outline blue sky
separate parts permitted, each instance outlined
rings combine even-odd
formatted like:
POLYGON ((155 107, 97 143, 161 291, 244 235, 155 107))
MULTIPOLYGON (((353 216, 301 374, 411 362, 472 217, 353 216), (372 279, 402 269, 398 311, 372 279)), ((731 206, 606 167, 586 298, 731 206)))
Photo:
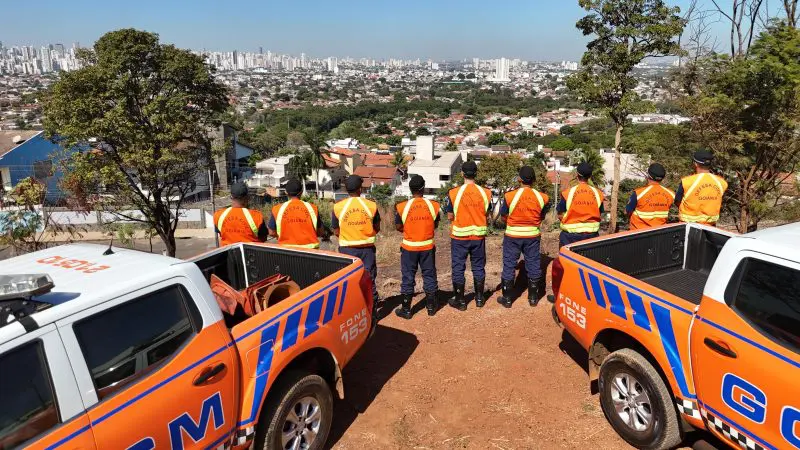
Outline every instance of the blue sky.
MULTIPOLYGON (((193 49, 257 51, 260 46, 266 51, 295 54, 304 52, 313 57, 340 56, 387 58, 423 58, 444 59, 514 57, 536 60, 578 60, 587 42, 573 25, 584 14, 575 0, 346 0, 245 0, 224 2, 219 0, 132 0, 44 0, 30 1, 12 0, 4 2, 0 23, 0 40, 5 45, 35 45, 78 42, 87 47, 104 33, 118 28, 133 27, 159 33, 162 41, 193 49)), ((671 4, 685 7, 689 0, 672 0, 671 4)))

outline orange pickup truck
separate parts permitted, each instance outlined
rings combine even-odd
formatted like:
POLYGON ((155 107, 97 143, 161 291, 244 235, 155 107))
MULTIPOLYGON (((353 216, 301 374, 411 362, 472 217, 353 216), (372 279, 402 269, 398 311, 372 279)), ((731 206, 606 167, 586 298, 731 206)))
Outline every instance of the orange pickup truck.
POLYGON ((602 409, 614 429, 630 444, 640 449, 669 449, 681 443, 685 431, 692 428, 708 430, 732 447, 754 450, 800 448, 800 223, 739 236, 703 225, 676 224, 649 230, 617 234, 562 247, 559 258, 564 268, 564 277, 554 305, 554 317, 587 350, 590 376, 597 379, 602 409))
POLYGON ((87 449, 243 449, 254 445, 259 450, 324 448, 333 417, 332 392, 342 394, 341 371, 368 338, 372 324, 371 281, 360 260, 338 254, 254 244, 237 244, 185 261, 123 249, 84 244, 73 244, 0 261, 0 448, 87 449), (220 281, 238 292, 276 274, 290 277, 300 290, 287 297, 271 297, 256 314, 225 314, 211 289, 210 280, 220 281))

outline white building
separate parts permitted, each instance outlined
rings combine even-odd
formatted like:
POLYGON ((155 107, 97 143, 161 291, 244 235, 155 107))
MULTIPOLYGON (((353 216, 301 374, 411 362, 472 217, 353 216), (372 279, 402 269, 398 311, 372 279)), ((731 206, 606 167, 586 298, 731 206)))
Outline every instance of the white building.
POLYGON ((338 139, 340 140, 333 139, 326 142, 328 147, 332 148, 336 147, 343 148, 351 150, 359 150, 359 141, 355 139, 351 138, 346 139, 338 139))
POLYGON ((500 83, 509 82, 510 80, 510 61, 506 58, 501 58, 496 61, 496 66, 495 77, 491 81, 500 83))
POLYGON ((532 131, 538 127, 539 121, 538 117, 530 116, 528 117, 523 117, 517 120, 520 125, 524 131, 532 131))
MULTIPOLYGON (((408 170, 409 180, 412 175, 421 175, 425 180, 425 195, 433 196, 443 186, 450 182, 455 175, 460 172, 462 164, 462 160, 460 152, 443 152, 439 155, 434 154, 434 136, 418 136, 416 143, 416 157, 414 161, 409 164, 408 170)), ((397 195, 410 195, 410 190, 408 184, 408 179, 397 189, 397 195)))
MULTIPOLYGON (((620 180, 630 179, 641 180, 645 179, 644 173, 641 169, 640 161, 637 155, 634 154, 622 153, 620 161, 620 180)), ((605 177, 607 181, 607 189, 611 190, 611 184, 613 181, 615 155, 613 149, 605 149, 600 152, 604 160, 603 168, 605 173, 605 177)))
POLYGON ((246 181, 249 187, 260 188, 265 188, 268 194, 275 196, 280 195, 279 188, 287 182, 289 177, 287 167, 293 156, 281 156, 267 159, 257 162, 255 167, 255 171, 251 177, 246 181))

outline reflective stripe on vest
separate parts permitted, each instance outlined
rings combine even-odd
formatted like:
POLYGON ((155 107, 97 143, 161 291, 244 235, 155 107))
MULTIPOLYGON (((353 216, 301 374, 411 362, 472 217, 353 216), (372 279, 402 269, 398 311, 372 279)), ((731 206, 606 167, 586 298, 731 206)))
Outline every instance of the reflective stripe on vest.
MULTIPOLYGON (((715 215, 702 215, 704 214, 694 215, 680 213, 679 218, 682 222, 701 223, 716 223, 719 219, 719 214, 715 215)), ((697 187, 705 176, 708 174, 719 188, 720 192, 724 192, 723 186, 715 176, 707 173, 700 173, 688 190, 684 194, 681 207, 683 206, 692 193, 697 187)))
MULTIPOLYGON (((507 226, 505 232, 506 236, 517 237, 535 237, 541 234, 539 227, 533 226, 507 226)), ((536 197, 540 205, 540 209, 544 207, 544 200, 540 193, 536 190, 528 187, 523 187, 518 190, 509 206, 509 216, 513 213, 524 192, 525 189, 530 189, 536 197)))
MULTIPOLYGON (((341 223, 345 213, 354 199, 360 203, 365 213, 369 219, 373 219, 373 215, 364 201, 361 197, 350 197, 344 204, 340 214, 337 218, 341 223)), ((343 240, 340 235, 339 241, 339 245, 347 247, 375 244, 377 238, 374 236, 361 240, 343 240)))
MULTIPOLYGON (((666 219, 669 217, 669 211, 664 211, 648 212, 640 211, 637 207, 632 214, 644 220, 659 219, 663 218, 666 219)), ((637 195, 637 205, 638 207, 638 202, 642 200, 650 191, 655 185, 650 185, 643 190, 641 194, 637 195)), ((661 188, 668 194, 674 199, 675 194, 666 189, 661 188)))
MULTIPOLYGON (((600 223, 598 222, 583 223, 565 224, 564 222, 569 214, 576 191, 580 185, 578 185, 571 188, 567 200, 567 210, 562 217, 562 221, 560 226, 561 230, 571 233, 591 233, 598 232, 600 228, 600 223)), ((601 203, 600 196, 596 188, 589 186, 595 197, 599 207, 601 203)))
MULTIPOLYGON (((249 210, 245 208, 242 208, 242 211, 245 218, 254 235, 258 237, 258 229, 252 216, 249 210)), ((217 229, 221 234, 224 221, 228 215, 233 209, 233 207, 229 207, 221 214, 217 224, 217 229)))
MULTIPOLYGON (((481 236, 485 236, 488 232, 488 226, 475 226, 459 227, 453 224, 451 232, 453 236, 458 237, 481 236)), ((457 193, 455 201, 453 205, 453 211, 454 217, 457 217, 459 207, 463 194, 468 186, 468 184, 464 184, 457 193)), ((489 200, 485 192, 482 187, 475 185, 479 192, 484 202, 484 215, 489 207, 489 200)))
MULTIPOLYGON (((281 224, 284 213, 288 206, 291 200, 284 203, 280 208, 278 214, 276 218, 276 232, 280 237, 282 226, 281 224)), ((315 230, 317 229, 317 216, 314 212, 313 207, 310 203, 300 200, 306 208, 311 218, 312 223, 315 230)))
MULTIPOLYGON (((435 241, 432 239, 417 242, 403 239, 401 244, 413 247, 422 247, 432 245, 435 241)), ((411 208, 412 204, 416 199, 412 198, 407 202, 402 214, 401 219, 402 223, 405 224, 407 218, 411 208)), ((433 205, 429 200, 422 198, 422 199, 426 204, 433 220, 435 221, 436 217, 435 209, 433 205)))
MULTIPOLYGON (((276 229, 279 239, 281 234, 283 216, 291 200, 282 204, 278 212, 276 219, 276 229)), ((315 232, 317 229, 317 216, 314 212, 312 205, 306 201, 299 200, 306 208, 310 216, 315 232)), ((304 244, 280 244, 286 247, 302 248, 307 249, 318 249, 321 245, 318 243, 304 244)))

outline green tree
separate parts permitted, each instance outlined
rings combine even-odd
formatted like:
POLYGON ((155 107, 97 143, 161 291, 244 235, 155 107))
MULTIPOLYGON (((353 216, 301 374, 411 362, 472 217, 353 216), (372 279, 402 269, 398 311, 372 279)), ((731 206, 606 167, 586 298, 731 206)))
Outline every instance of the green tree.
POLYGON ((375 128, 374 133, 380 135, 388 135, 392 133, 392 131, 388 124, 384 122, 382 122, 375 128))
POLYGON ((553 141, 550 145, 550 148, 555 151, 571 151, 575 148, 575 144, 570 138, 562 136, 553 141))
POLYGON ((455 141, 451 141, 445 146, 444 150, 447 151, 457 151, 459 150, 458 146, 455 141))
POLYGON ((748 54, 733 58, 715 58, 705 84, 700 93, 686 100, 687 108, 695 118, 691 125, 693 133, 700 142, 714 151, 717 165, 730 184, 726 206, 732 212, 740 232, 756 229, 761 219, 788 200, 781 194, 782 184, 792 179, 800 164, 800 138, 797 131, 800 127, 800 31, 783 21, 772 25, 756 39, 748 54))
POLYGON ((507 144, 504 134, 500 133, 491 133, 487 138, 487 146, 502 145, 507 144))
POLYGON ((560 135, 565 136, 571 135, 576 133, 576 128, 570 125, 565 125, 560 128, 560 135))
POLYGON ((300 180, 303 186, 303 195, 305 195, 306 190, 305 188, 306 182, 312 173, 311 157, 310 152, 303 152, 298 154, 297 154, 289 160, 286 168, 290 177, 300 180))
POLYGON ((402 144, 402 136, 395 135, 391 135, 386 138, 386 143, 389 145, 394 146, 398 146, 402 144))
POLYGON ((593 171, 591 181, 596 187, 602 187, 606 185, 605 175, 605 171, 603 167, 604 163, 604 160, 600 153, 592 150, 584 150, 581 155, 580 162, 588 162, 592 167, 593 171))
POLYGON ((397 168, 401 173, 404 178, 406 177, 408 166, 408 161, 405 154, 403 153, 402 149, 397 149, 393 154, 392 160, 389 162, 392 166, 397 168))
POLYGON ((416 128, 415 133, 416 136, 428 136, 431 134, 428 128, 423 126, 420 126, 416 128))
POLYGON ((501 192, 505 192, 514 188, 518 185, 518 173, 520 168, 523 164, 523 160, 519 155, 513 154, 508 155, 493 155, 483 159, 480 164, 476 181, 481 185, 491 187, 501 192))
POLYGON ((465 120, 461 122, 461 125, 465 131, 469 132, 474 131, 478 127, 474 120, 465 120))
MULTIPOLYGON (((681 51, 677 39, 686 22, 678 15, 680 8, 668 6, 664 0, 579 0, 579 5, 589 13, 577 22, 577 28, 581 30, 584 36, 593 36, 582 59, 582 68, 568 79, 568 86, 588 106, 603 111, 614 123, 616 128, 615 143, 615 160, 611 201, 611 209, 616 210, 618 201, 620 177, 620 144, 623 130, 630 114, 647 110, 647 106, 635 91, 638 82, 633 75, 634 68, 646 58, 677 54, 681 51)), ((611 229, 616 230, 616 215, 612 214, 611 229)))
POLYGON ((388 206, 392 198, 393 191, 390 185, 382 184, 380 185, 373 185, 369 192, 369 196, 378 204, 383 207, 388 206))
POLYGON ((95 204, 120 217, 142 223, 155 229, 165 245, 169 255, 174 256, 176 250, 175 233, 179 220, 178 212, 187 194, 195 188, 197 177, 212 165, 212 143, 208 133, 217 126, 219 116, 228 106, 225 86, 216 80, 201 56, 159 42, 158 35, 131 29, 124 29, 104 34, 95 44, 93 49, 82 52, 86 66, 79 70, 63 73, 44 101, 44 124, 48 134, 60 136, 62 145, 67 148, 92 142, 96 150, 74 153, 66 162, 64 179, 74 188, 73 195, 95 194, 101 184, 111 196, 95 204), (132 208, 141 211, 141 215, 130 215, 120 212, 132 208))

